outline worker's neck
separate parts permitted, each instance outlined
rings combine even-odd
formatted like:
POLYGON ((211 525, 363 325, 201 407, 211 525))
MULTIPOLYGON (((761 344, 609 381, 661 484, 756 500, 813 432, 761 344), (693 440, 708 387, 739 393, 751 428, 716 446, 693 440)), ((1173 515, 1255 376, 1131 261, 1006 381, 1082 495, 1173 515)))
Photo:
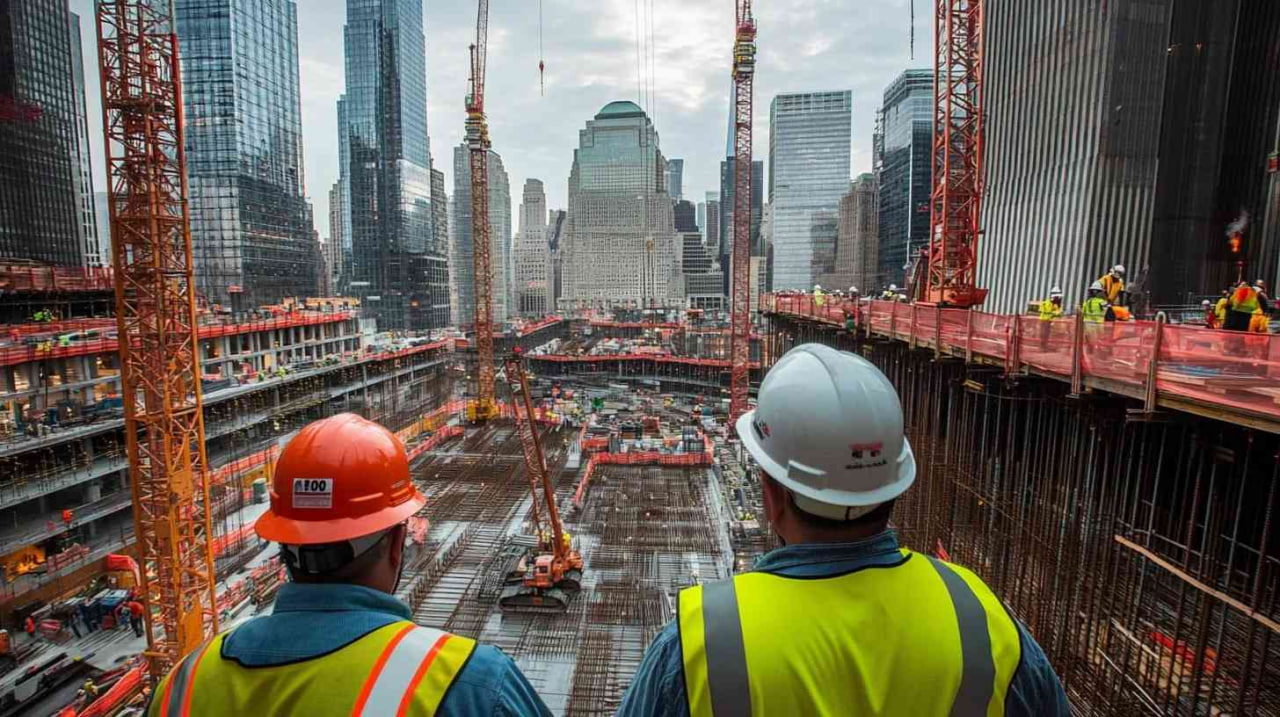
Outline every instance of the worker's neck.
POLYGON ((776 531, 786 545, 815 544, 835 544, 859 542, 877 536, 887 530, 887 521, 879 521, 874 523, 838 528, 819 528, 802 524, 787 526, 776 531))

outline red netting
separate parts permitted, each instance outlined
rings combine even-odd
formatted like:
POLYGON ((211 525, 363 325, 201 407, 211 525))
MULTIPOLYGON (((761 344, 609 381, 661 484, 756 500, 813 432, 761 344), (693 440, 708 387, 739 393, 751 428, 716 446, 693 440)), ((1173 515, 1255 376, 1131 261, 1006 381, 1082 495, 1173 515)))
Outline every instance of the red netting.
POLYGON ((1019 356, 1022 363, 1044 371, 1069 376, 1072 372, 1072 353, 1074 349, 1075 321, 1069 318, 1058 319, 1051 321, 1042 321, 1035 317, 1019 317, 1019 356))
POLYGON ((1085 376, 1101 377, 1132 385, 1146 386, 1154 338, 1155 324, 1151 322, 1104 322, 1100 323, 1085 323, 1081 359, 1085 376))
POLYGON ((1157 387, 1160 391, 1274 416, 1280 416, 1280 336, 1253 334, 1177 326, 1169 326, 1164 329, 1157 376, 1157 387))

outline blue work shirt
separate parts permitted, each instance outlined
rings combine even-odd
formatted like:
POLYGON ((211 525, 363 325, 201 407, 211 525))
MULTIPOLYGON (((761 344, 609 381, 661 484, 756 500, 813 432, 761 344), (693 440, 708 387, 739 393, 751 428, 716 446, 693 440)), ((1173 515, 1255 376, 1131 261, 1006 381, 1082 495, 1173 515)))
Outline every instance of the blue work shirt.
MULTIPOLYGON (((222 656, 246 667, 266 667, 322 657, 390 623, 411 619, 410 608, 393 596, 373 589, 354 585, 285 583, 278 593, 273 614, 253 619, 230 632, 223 641, 222 656)), ((498 715, 551 715, 550 711, 512 660, 494 646, 478 645, 447 692, 437 714, 446 717, 488 717, 498 715)))
MULTIPOLYGON (((646 652, 635 676, 624 697, 618 713, 619 717, 659 715, 671 717, 687 717, 689 713, 678 624, 672 620, 657 636, 646 652)), ((899 543, 893 530, 862 541, 838 544, 797 544, 776 549, 757 559, 754 570, 791 577, 808 578, 842 575, 871 565, 890 565, 900 561, 899 543)), ((1021 647, 1021 661, 1012 679, 1005 705, 1005 713, 1011 717, 1029 716, 1070 717, 1069 704, 1062 686, 1042 650, 1021 624, 1015 620, 1019 631, 1021 647)))

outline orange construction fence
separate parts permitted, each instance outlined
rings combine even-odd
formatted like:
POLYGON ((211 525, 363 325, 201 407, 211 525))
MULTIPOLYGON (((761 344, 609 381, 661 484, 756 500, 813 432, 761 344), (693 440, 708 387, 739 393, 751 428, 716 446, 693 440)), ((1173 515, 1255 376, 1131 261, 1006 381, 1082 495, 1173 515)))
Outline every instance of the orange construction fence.
POLYGON ((598 465, 655 465, 681 467, 709 466, 713 464, 713 456, 710 439, 704 436, 705 452, 695 453, 672 454, 656 452, 596 453, 592 455, 572 499, 575 505, 581 506, 586 489, 595 470, 598 465))
POLYGON ((1070 381, 1078 391, 1085 378, 1104 379, 1141 396, 1146 408, 1153 411, 1161 395, 1178 397, 1280 420, 1280 336, 1209 329, 1201 326, 1167 324, 1163 320, 1084 323, 1077 314, 1045 322, 1030 315, 1008 315, 889 301, 816 300, 810 295, 767 295, 761 301, 763 311, 806 318, 846 328, 851 320, 856 331, 896 338, 918 346, 998 361, 1012 374, 1031 370, 1070 381))

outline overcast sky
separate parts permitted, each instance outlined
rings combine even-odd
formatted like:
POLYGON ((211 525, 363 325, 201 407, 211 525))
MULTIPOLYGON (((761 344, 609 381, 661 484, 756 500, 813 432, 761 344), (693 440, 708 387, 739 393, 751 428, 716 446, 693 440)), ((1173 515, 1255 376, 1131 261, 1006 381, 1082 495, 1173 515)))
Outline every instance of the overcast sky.
MULTIPOLYGON (((666 157, 684 158, 684 195, 694 201, 719 188, 719 163, 725 155, 734 13, 732 0, 542 0, 542 51, 546 66, 546 95, 539 93, 539 1, 496 0, 492 3, 489 34, 487 108, 494 148, 502 157, 510 178, 514 219, 525 177, 543 179, 550 208, 563 208, 567 201, 567 181, 580 128, 606 103, 623 98, 651 109, 666 157), (651 99, 642 101, 637 92, 637 11, 645 24, 646 5, 652 5, 653 71, 650 77, 642 44, 641 86, 654 85, 651 99)), ((759 30, 754 121, 755 158, 767 161, 769 101, 779 92, 848 89, 853 93, 852 174, 870 170, 873 119, 887 84, 906 68, 929 66, 933 32, 926 2, 916 2, 916 59, 909 58, 910 0, 757 0, 755 10, 759 30)), ((303 138, 307 191, 315 206, 316 230, 328 237, 328 190, 338 177, 336 101, 345 87, 342 50, 346 0, 298 0, 303 138)), ((452 195, 452 148, 462 140, 468 64, 467 49, 475 34, 475 1, 424 0, 429 132, 435 166, 445 172, 447 191, 452 195)), ((81 14, 88 77, 96 79, 96 43, 91 0, 69 0, 73 11, 81 14)), ((97 189, 105 189, 101 132, 92 132, 97 189)), ((89 117, 100 117, 99 85, 89 80, 89 117)))

